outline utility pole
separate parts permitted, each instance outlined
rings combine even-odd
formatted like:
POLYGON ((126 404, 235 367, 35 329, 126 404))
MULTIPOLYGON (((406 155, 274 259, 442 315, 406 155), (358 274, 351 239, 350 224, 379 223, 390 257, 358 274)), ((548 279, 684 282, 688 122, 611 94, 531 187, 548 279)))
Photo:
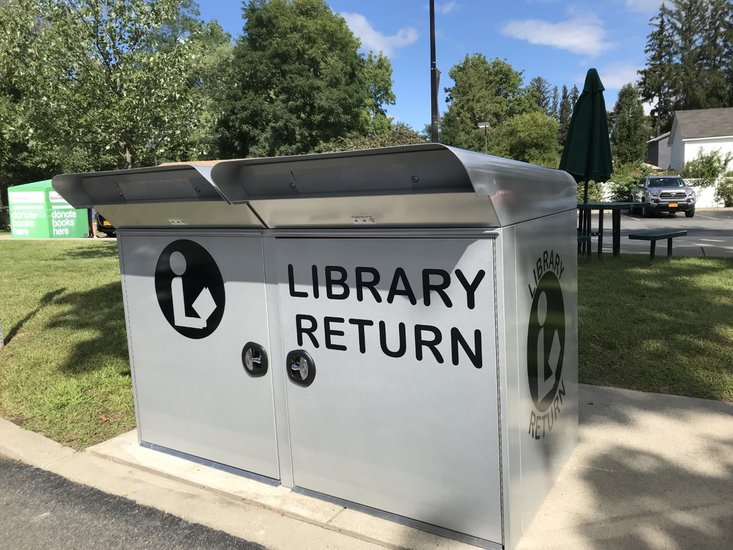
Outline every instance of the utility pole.
POLYGON ((434 0, 430 0, 430 63, 431 85, 431 142, 437 143, 439 141, 438 130, 438 123, 439 119, 438 110, 438 100, 437 96, 439 83, 439 72, 436 65, 435 30, 435 13, 434 0))

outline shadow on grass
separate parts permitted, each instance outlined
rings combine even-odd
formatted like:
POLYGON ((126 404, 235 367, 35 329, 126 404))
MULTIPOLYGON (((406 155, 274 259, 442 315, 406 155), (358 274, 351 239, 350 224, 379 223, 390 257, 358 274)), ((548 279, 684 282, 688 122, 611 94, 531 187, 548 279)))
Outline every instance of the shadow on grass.
POLYGON ((579 365, 581 382, 657 392, 733 401, 733 333, 730 328, 733 317, 733 288, 730 274, 733 269, 733 260, 688 258, 668 260, 660 259, 650 264, 647 259, 639 256, 624 256, 579 264, 579 365))
MULTIPOLYGON (((57 306, 61 306, 58 314, 51 318, 48 324, 48 328, 67 328, 90 336, 75 344, 72 352, 67 361, 62 367, 67 374, 79 374, 99 369, 111 360, 118 359, 128 363, 127 345, 121 286, 119 282, 114 282, 82 292, 68 293, 56 301, 57 306)), ((129 366, 121 374, 130 375, 129 366)))
POLYGON ((31 311, 15 325, 13 326, 5 337, 4 341, 5 345, 9 344, 27 322, 34 318, 41 310, 53 302, 57 297, 65 292, 66 288, 59 288, 43 295, 39 301, 38 306, 31 311))
POLYGON ((79 246, 65 252, 61 257, 64 259, 91 260, 117 257, 118 253, 117 248, 111 240, 110 243, 94 243, 83 247, 79 246))

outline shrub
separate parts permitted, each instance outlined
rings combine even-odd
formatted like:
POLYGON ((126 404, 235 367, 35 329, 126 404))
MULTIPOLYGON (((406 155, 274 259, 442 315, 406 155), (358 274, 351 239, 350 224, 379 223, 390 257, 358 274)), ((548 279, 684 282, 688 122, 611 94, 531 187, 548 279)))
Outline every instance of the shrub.
POLYGON ((616 164, 611 178, 608 183, 611 194, 611 200, 616 201, 629 201, 632 188, 637 185, 640 179, 652 173, 651 168, 643 163, 637 161, 636 163, 616 164))
POLYGON ((719 182, 715 192, 715 199, 718 201, 722 201, 725 207, 733 207, 733 173, 730 173, 719 180, 719 182))
POLYGON ((701 149, 696 158, 686 163, 679 174, 685 179, 689 178, 696 179, 695 185, 699 187, 709 187, 715 184, 718 178, 724 174, 727 166, 733 159, 733 154, 729 153, 722 157, 720 150, 715 150, 705 154, 701 149))

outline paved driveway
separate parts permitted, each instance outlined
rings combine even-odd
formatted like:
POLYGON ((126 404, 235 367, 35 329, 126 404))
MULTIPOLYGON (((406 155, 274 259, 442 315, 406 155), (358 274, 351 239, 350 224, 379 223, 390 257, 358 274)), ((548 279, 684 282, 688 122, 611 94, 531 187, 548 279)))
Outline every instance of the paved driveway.
MULTIPOLYGON (((682 212, 673 216, 663 215, 657 217, 643 218, 637 215, 632 216, 625 212, 621 216, 621 253, 649 253, 649 241, 633 241, 628 238, 629 233, 641 230, 687 230, 687 236, 674 239, 673 254, 677 256, 696 256, 733 257, 733 208, 709 210, 698 210, 693 218, 686 218, 682 212)), ((604 215, 604 237, 603 246, 604 254, 611 253, 612 241, 610 211, 604 215)), ((666 240, 657 243, 657 255, 666 255, 666 240)), ((593 214, 592 230, 596 232, 598 225, 597 212, 593 214)), ((593 252, 597 252, 597 243, 593 237, 593 252)))

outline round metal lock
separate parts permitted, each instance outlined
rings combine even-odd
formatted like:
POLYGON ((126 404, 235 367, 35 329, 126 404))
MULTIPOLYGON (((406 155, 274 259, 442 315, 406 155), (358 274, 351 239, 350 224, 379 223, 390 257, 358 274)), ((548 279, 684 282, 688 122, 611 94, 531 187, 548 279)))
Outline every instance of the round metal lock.
POLYGON ((258 344, 249 341, 244 347, 242 351, 242 361, 245 372, 252 377, 260 377, 266 375, 268 368, 268 361, 267 354, 263 347, 258 344))
POLYGON ((286 369, 288 377, 294 384, 305 387, 310 386, 315 379, 316 371, 315 363, 309 354, 304 350, 294 350, 287 354, 286 363, 286 369))

